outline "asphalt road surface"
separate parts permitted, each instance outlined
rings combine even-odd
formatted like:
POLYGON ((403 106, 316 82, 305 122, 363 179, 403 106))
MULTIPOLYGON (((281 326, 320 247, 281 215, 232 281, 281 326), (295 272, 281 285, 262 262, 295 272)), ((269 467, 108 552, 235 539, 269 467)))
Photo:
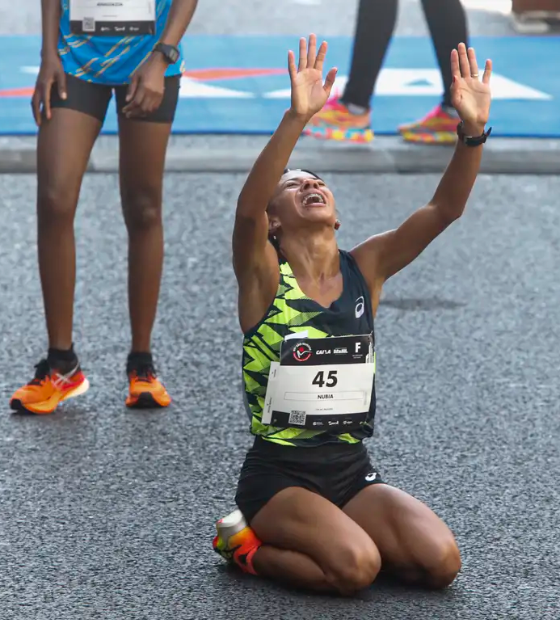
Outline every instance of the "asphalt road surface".
MULTIPOLYGON (((385 479, 424 500, 452 526, 462 550, 465 567, 455 584, 446 592, 427 593, 381 582, 354 600, 295 593, 227 569, 211 549, 214 521, 232 509, 236 478, 250 440, 240 392, 240 336, 236 322, 236 292, 229 258, 233 207, 242 176, 167 175, 166 184, 166 269, 154 346, 159 366, 176 403, 166 412, 131 412, 125 409, 125 360, 128 344, 126 285, 126 236, 120 217, 116 176, 92 175, 85 179, 77 223, 79 274, 75 342, 93 387, 88 394, 47 417, 12 415, 8 410, 9 395, 29 374, 46 347, 36 263, 34 201, 35 177, 0 175, 0 204, 4 218, 0 231, 1 402, 0 431, 0 619, 5 620, 243 620, 251 618, 346 620, 557 619, 560 601, 559 492, 559 350, 560 178, 480 177, 466 214, 414 264, 387 285, 377 322, 379 404, 375 440, 368 445, 385 479)), ((430 196, 438 179, 432 176, 334 176, 327 177, 337 196, 342 223, 340 242, 346 249, 366 235, 392 227, 430 196)))

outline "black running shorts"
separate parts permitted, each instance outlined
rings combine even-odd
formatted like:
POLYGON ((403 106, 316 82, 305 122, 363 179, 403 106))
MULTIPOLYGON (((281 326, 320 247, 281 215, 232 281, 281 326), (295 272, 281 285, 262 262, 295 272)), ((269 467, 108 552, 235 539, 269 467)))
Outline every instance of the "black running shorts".
POLYGON ((235 500, 237 505, 249 523, 264 506, 279 492, 288 487, 300 487, 319 494, 340 508, 342 508, 365 487, 383 482, 379 474, 372 465, 364 443, 354 444, 327 444, 315 447, 297 447, 278 445, 257 437, 252 448, 248 452, 241 472, 235 500))
MULTIPOLYGON (((127 104, 126 97, 128 85, 120 85, 114 86, 94 83, 86 81, 71 75, 66 74, 66 83, 67 99, 61 99, 58 93, 58 86, 54 83, 51 92, 51 108, 63 108, 75 110, 96 118, 101 122, 104 122, 111 97, 114 91, 116 100, 117 112, 120 116, 122 109, 127 104)), ((165 78, 165 89, 162 101, 157 110, 143 117, 133 118, 139 121, 169 124, 173 122, 178 101, 180 85, 180 75, 165 78)))

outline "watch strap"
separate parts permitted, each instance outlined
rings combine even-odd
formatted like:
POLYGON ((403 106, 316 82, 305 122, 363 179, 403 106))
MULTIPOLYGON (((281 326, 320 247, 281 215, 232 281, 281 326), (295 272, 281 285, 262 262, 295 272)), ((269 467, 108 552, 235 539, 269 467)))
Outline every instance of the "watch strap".
POLYGON ((487 131, 483 132, 480 136, 467 136, 464 131, 464 123, 462 120, 457 127, 457 134, 459 138, 465 145, 473 147, 479 146, 485 143, 490 135, 492 131, 492 126, 487 131))
POLYGON ((179 51, 175 46, 159 42, 154 46, 153 51, 161 53, 169 64, 174 64, 178 60, 180 55, 179 51))

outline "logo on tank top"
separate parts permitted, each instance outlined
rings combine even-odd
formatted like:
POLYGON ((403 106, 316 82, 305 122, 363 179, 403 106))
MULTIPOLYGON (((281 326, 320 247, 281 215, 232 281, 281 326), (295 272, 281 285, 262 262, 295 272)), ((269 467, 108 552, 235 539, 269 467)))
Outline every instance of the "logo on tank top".
POLYGON ((365 309, 365 301, 363 295, 356 300, 355 315, 355 316, 358 320, 364 313, 365 309))

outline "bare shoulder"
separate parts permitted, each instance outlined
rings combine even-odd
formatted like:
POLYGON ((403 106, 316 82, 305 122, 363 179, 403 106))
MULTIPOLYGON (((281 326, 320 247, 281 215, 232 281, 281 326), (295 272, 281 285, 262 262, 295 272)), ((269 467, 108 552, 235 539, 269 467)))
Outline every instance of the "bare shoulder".
POLYGON ((376 283, 382 276, 381 261, 386 243, 388 232, 375 235, 370 237, 353 248, 350 252, 368 285, 376 283))
POLYGON ((243 332, 247 332, 258 324, 264 317, 276 295, 280 279, 280 274, 278 256, 276 250, 269 241, 262 256, 262 260, 252 265, 250 269, 235 269, 238 286, 238 309, 240 326, 243 332))
POLYGON ((376 315, 380 300, 385 279, 382 268, 382 260, 384 244, 386 243, 386 237, 388 233, 382 233, 371 237, 353 248, 350 253, 354 259, 364 278, 370 294, 373 315, 376 315))

